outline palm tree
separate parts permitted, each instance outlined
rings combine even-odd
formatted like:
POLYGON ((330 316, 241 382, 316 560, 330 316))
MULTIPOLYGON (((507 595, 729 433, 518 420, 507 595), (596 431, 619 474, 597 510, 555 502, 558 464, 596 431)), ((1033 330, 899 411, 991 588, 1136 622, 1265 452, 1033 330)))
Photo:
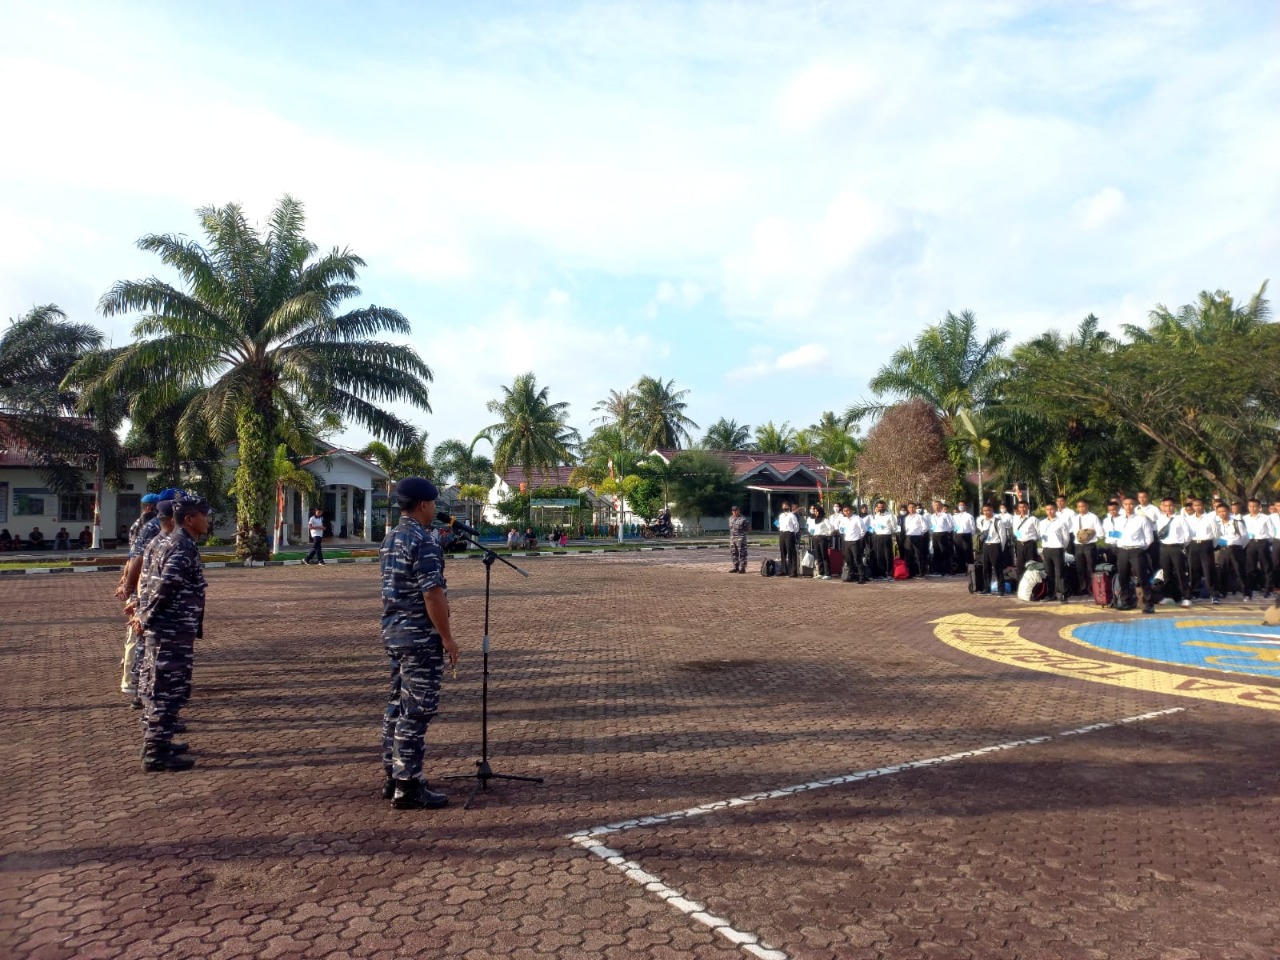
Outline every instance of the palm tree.
POLYGON ((1195 304, 1186 304, 1175 314, 1162 303, 1149 312, 1149 324, 1147 329, 1128 324, 1123 325, 1124 333, 1135 343, 1159 344, 1185 351, 1193 351, 1199 347, 1248 334, 1269 320, 1270 307, 1265 295, 1268 284, 1265 280, 1247 305, 1237 307, 1233 298, 1227 291, 1201 292, 1195 304))
POLYGON ((752 448, 750 426, 722 417, 709 427, 703 439, 702 443, 705 449, 727 451, 748 450, 752 448))
POLYGON ((409 335, 413 328, 396 310, 373 305, 338 314, 340 304, 361 292, 354 282, 365 262, 349 250, 334 250, 313 260, 318 248, 304 237, 303 205, 287 196, 272 210, 264 236, 253 229, 238 204, 199 210, 207 247, 177 235, 144 235, 138 247, 154 253, 181 275, 185 290, 156 279, 118 282, 100 301, 105 316, 141 312, 133 332, 140 340, 123 350, 101 379, 101 387, 140 395, 170 387, 199 388, 177 424, 180 438, 206 431, 220 445, 236 440, 239 460, 232 490, 236 497, 237 555, 258 558, 266 556, 264 531, 271 507, 271 450, 281 441, 300 454, 311 450, 318 416, 333 415, 360 423, 384 439, 407 439, 413 427, 377 404, 402 399, 429 410, 427 385, 433 374, 412 347, 379 341, 378 334, 409 335))
POLYGON ((690 443, 690 428, 697 429, 699 425, 685 415, 687 404, 684 399, 690 391, 674 389, 674 379, 664 383, 659 379, 643 375, 631 390, 634 395, 634 427, 632 431, 637 445, 645 451, 656 449, 680 449, 682 443, 690 443))
POLYGON ((960 410, 956 417, 956 430, 951 440, 954 445, 958 445, 966 457, 971 459, 976 463, 977 477, 977 502, 979 509, 984 502, 983 460, 990 454, 992 445, 989 425, 981 415, 969 410, 960 410))
POLYGON ((386 473, 387 519, 387 528, 392 527, 394 503, 391 491, 398 480, 411 476, 433 477, 433 471, 428 455, 428 432, 415 430, 405 442, 394 448, 380 441, 370 441, 357 455, 371 461, 386 473))
MULTIPOLYGON (((940 322, 925 329, 911 346, 901 347, 868 384, 877 396, 886 394, 900 400, 922 398, 938 412, 947 436, 954 436, 956 416, 960 410, 980 410, 991 400, 1006 366, 1001 351, 1009 336, 1007 331, 994 331, 980 342, 977 335, 977 321, 972 311, 965 310, 958 316, 949 311, 940 322)), ((845 411, 845 419, 851 422, 882 413, 887 405, 862 403, 853 405, 845 411)))
POLYGON ((287 444, 278 444, 272 466, 272 472, 276 487, 276 508, 277 516, 273 552, 279 552, 283 543, 287 519, 285 513, 285 493, 290 490, 311 497, 315 496, 318 484, 316 479, 311 473, 295 464, 290 458, 287 444))
POLYGON ((796 452, 797 438, 796 432, 790 427, 789 422, 785 422, 779 427, 770 420, 766 424, 756 427, 754 447, 758 452, 776 454, 790 454, 796 452))
POLYGON ((433 468, 441 481, 452 481, 462 485, 484 486, 486 490, 493 486, 493 464, 490 458, 476 452, 475 447, 481 440, 490 441, 488 435, 481 432, 469 444, 457 439, 446 440, 436 446, 432 459, 433 468))
POLYGON ((520 467, 527 487, 535 471, 572 462, 579 437, 577 431, 567 426, 568 404, 564 402, 550 403, 548 387, 538 388, 534 374, 530 372, 516 377, 511 387, 502 386, 503 397, 488 402, 487 409, 500 417, 499 421, 483 430, 491 439, 494 451, 493 464, 497 472, 504 473, 513 467, 520 467))
POLYGON ((40 467, 44 481, 55 491, 66 492, 79 488, 81 467, 99 452, 106 437, 94 421, 75 417, 81 401, 80 384, 64 382, 78 360, 102 347, 102 335, 94 326, 69 322, 64 312, 52 303, 34 307, 17 320, 11 319, 0 338, 0 409, 6 442, 26 447, 40 467))
POLYGON ((633 389, 621 392, 611 389, 609 396, 594 405, 593 410, 598 411, 601 415, 596 422, 604 424, 611 424, 616 426, 625 433, 629 432, 637 413, 637 396, 633 389))

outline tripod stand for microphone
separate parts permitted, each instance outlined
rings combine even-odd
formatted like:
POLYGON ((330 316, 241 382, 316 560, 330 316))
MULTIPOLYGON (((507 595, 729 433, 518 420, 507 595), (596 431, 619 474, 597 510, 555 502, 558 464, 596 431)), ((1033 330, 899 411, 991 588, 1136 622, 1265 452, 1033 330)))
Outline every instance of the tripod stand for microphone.
POLYGON ((489 672, 489 653, 490 649, 489 622, 492 566, 495 561, 500 561, 527 578, 530 574, 468 536, 458 535, 464 540, 482 550, 485 569, 485 589, 484 626, 482 652, 482 756, 476 763, 475 774, 447 776, 443 779, 451 780, 476 779, 476 783, 463 806, 464 810, 469 809, 478 791, 488 791, 488 782, 492 779, 542 783, 544 778, 495 773, 489 763, 487 732, 487 695, 489 672))

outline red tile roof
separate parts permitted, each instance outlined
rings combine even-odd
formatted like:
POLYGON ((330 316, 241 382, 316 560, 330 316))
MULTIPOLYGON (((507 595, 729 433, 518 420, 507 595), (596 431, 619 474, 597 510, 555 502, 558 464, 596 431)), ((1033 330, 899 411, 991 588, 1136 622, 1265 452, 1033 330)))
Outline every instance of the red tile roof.
MULTIPOLYGON (((767 476, 766 470, 775 473, 785 480, 791 474, 802 468, 827 483, 836 474, 819 459, 810 455, 792 454, 770 454, 751 451, 708 451, 699 452, 730 463, 739 479, 749 480, 755 485, 767 485, 768 481, 758 484, 750 478, 754 475, 763 473, 767 476)), ((668 460, 683 451, 659 449, 658 453, 668 460)))
MULTIPOLYGON (((573 486, 570 480, 570 476, 575 467, 563 465, 544 470, 534 470, 531 474, 529 480, 530 488, 573 486)), ((525 476, 522 467, 511 467, 500 478, 513 490, 519 490, 519 485, 525 482, 525 476)))

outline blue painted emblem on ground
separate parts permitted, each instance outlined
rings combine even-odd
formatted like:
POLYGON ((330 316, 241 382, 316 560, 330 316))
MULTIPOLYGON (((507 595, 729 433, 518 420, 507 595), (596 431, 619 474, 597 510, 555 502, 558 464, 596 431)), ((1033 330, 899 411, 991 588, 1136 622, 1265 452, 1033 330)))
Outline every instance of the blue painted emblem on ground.
POLYGON ((1263 677, 1280 677, 1280 627, 1260 625, 1257 619, 1245 620, 1238 617, 1201 617, 1153 618, 1100 621, 1077 625, 1069 630, 1072 639, 1093 647, 1146 660, 1204 668, 1263 677))

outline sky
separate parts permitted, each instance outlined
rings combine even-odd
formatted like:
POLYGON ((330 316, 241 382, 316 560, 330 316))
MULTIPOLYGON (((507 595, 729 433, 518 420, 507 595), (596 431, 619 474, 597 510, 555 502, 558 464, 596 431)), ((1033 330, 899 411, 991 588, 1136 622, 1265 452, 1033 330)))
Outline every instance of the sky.
MULTIPOLYGON (((949 311, 974 310, 983 330, 1008 330, 1016 342, 1096 313, 1108 329, 1141 322, 1158 302, 1177 307, 1207 288, 1249 297, 1280 265, 1280 4, 1197 0, 661 3, 225 2, 220 4, 0 2, 0 130, 0 318, 51 302, 125 345, 137 318, 101 316, 96 302, 116 280, 171 275, 135 242, 150 233, 198 234, 197 208, 236 202, 258 223, 285 193, 305 203, 308 235, 321 249, 348 248, 368 261, 353 308, 373 303, 400 310, 413 324, 411 341, 434 371, 430 413, 397 407, 435 441, 471 437, 493 419, 484 406, 518 375, 531 370, 586 435, 598 400, 648 374, 688 390, 688 415, 704 430, 719 418, 804 426, 869 396, 867 382, 895 351, 949 311)), ((369 434, 352 424, 337 440, 358 448, 369 434)))

